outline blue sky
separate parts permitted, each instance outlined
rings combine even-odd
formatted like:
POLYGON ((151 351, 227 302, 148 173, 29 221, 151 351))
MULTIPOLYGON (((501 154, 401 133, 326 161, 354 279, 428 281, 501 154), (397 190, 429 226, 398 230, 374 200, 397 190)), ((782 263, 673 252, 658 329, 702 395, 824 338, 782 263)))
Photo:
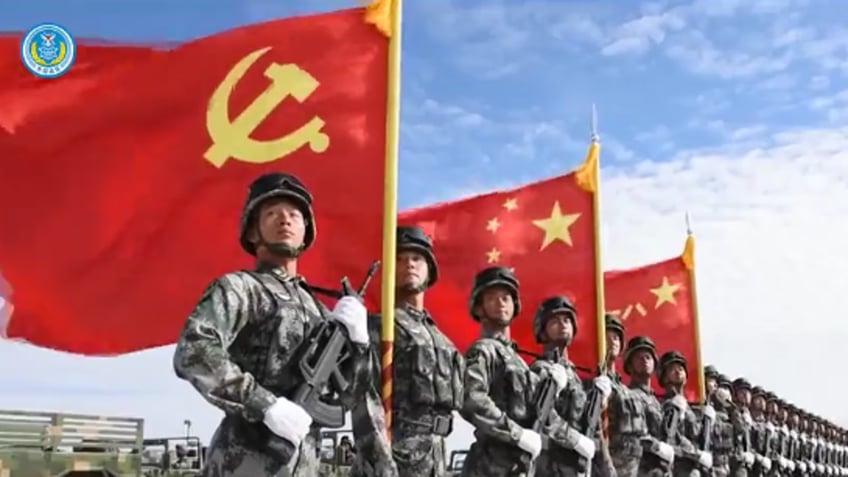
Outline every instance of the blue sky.
MULTIPOLYGON (((848 62, 848 14, 836 0, 579 1, 407 0, 405 20, 400 206, 411 206, 531 180, 569 169, 581 160, 588 142, 591 104, 597 105, 602 146, 603 255, 607 268, 636 266, 677 254, 683 245, 683 212, 692 211, 698 242, 698 270, 704 356, 722 369, 769 387, 801 405, 848 424, 840 394, 815 389, 847 390, 845 383, 833 383, 820 363, 841 363, 848 330, 838 298, 848 286, 848 276, 840 264, 848 262, 843 243, 848 242, 848 62)), ((0 407, 39 407, 148 416, 153 433, 180 433, 183 416, 192 418, 206 438, 214 427, 217 414, 171 374, 169 347, 112 359, 83 359, 10 343, 0 343, 0 372, 16 383, 17 393, 0 396, 0 407), (161 406, 150 396, 155 392, 166 395, 173 406, 161 406), (13 363, 28 362, 26 371, 13 363), (62 382, 70 394, 61 396, 62 382)), ((352 1, 112 0, 45 1, 4 5, 0 30, 22 30, 42 21, 60 21, 76 35, 136 41, 178 41, 261 20, 354 5, 352 1)), ((460 447, 470 436, 467 426, 459 428, 451 444, 460 447)))

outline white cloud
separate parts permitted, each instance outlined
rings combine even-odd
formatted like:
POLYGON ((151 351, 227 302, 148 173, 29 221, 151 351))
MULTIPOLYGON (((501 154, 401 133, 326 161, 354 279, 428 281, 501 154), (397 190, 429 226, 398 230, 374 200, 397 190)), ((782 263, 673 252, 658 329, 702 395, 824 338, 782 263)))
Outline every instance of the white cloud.
MULTIPOLYGON (((746 142, 729 142, 713 150, 685 152, 665 163, 645 162, 626 168, 607 168, 603 171, 604 257, 607 268, 632 267, 678 254, 684 238, 684 211, 692 212, 697 240, 697 266, 704 358, 732 376, 742 375, 823 416, 848 424, 841 391, 846 385, 832 376, 833 369, 820 363, 841 363, 848 326, 840 299, 848 285, 844 264, 848 261, 844 246, 848 241, 848 127, 770 134, 767 147, 747 148, 746 142)), ((207 440, 221 416, 185 383, 175 378, 170 364, 171 346, 117 358, 81 358, 11 343, 0 343, 0 369, 7 392, 0 393, 0 407, 66 410, 134 415, 148 418, 149 435, 182 434, 182 419, 191 419, 198 434, 207 440)), ((471 427, 461 421, 448 441, 453 448, 464 447, 471 438, 471 427)))

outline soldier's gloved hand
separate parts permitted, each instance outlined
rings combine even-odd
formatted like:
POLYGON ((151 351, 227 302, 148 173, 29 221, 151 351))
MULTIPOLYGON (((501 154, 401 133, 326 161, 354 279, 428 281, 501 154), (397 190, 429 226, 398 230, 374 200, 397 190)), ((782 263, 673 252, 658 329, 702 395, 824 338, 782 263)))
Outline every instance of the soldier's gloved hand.
POLYGON ((299 405, 285 398, 279 397, 265 412, 263 422, 272 432, 282 438, 287 440, 293 444, 295 448, 298 448, 302 440, 308 434, 312 421, 311 416, 299 405))
POLYGON ((787 467, 790 471, 794 472, 796 468, 796 464, 793 461, 786 459, 787 467))
POLYGON ((800 473, 806 473, 807 471, 807 466, 805 462, 801 461, 800 460, 797 464, 797 468, 802 472, 800 473))
POLYGON ((606 400, 611 395, 612 391, 612 382, 607 375, 602 375, 594 378, 593 383, 594 387, 599 390, 602 394, 603 399, 606 400))
POLYGON ((582 434, 577 433, 577 441, 573 450, 583 457, 590 460, 594 457, 596 450, 596 445, 594 440, 589 438, 582 434))
POLYGON ((367 317, 367 311, 364 305, 360 302, 358 298, 351 296, 345 296, 338 300, 333 310, 333 317, 347 329, 351 341, 355 343, 365 345, 369 344, 369 339, 367 317))
POLYGON ((710 421, 715 421, 716 416, 716 412, 712 405, 708 404, 707 404, 702 407, 702 411, 703 415, 707 417, 710 421))
POLYGON ((816 468, 819 473, 822 474, 825 472, 825 468, 824 465, 820 464, 816 464, 816 468))
POLYGON ((698 458, 698 463, 702 466, 706 468, 711 468, 713 464, 713 458, 711 452, 700 451, 698 458))
POLYGON ((772 466, 772 460, 766 457, 762 457, 761 464, 762 468, 766 471, 769 471, 772 466))
POLYGON ((674 457, 674 448, 670 445, 661 441, 657 441, 657 456, 664 461, 669 463, 673 461, 674 457))
POLYGON ((555 382, 556 384, 557 391, 563 390, 568 384, 568 375, 564 367, 558 364, 554 364, 556 365, 551 366, 548 373, 555 382))
POLYGON ((532 459, 538 457, 542 449, 542 440, 541 435, 534 431, 529 429, 523 429, 519 437, 518 446, 521 450, 530 454, 532 459))
POLYGON ((744 461, 746 465, 750 466, 754 464, 755 460, 755 457, 753 453, 749 452, 743 452, 742 455, 744 461))

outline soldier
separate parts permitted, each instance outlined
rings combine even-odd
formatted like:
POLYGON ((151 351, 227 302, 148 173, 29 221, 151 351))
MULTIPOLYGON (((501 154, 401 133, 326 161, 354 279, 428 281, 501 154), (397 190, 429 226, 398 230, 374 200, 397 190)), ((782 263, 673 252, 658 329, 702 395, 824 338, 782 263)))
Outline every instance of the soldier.
POLYGON ((624 372, 631 378, 628 387, 615 387, 609 401, 610 436, 609 449, 618 477, 659 476, 669 474, 674 457, 674 449, 666 443, 661 441, 662 413, 661 405, 654 395, 650 383, 657 359, 655 347, 652 341, 644 336, 633 336, 626 345, 623 363, 624 372))
POLYGON ((713 365, 708 365, 704 367, 705 391, 708 398, 716 391, 718 382, 719 373, 713 365))
POLYGON ((802 437, 805 430, 805 426, 803 426, 799 409, 794 405, 787 403, 788 419, 788 426, 790 431, 789 450, 790 458, 795 467, 793 474, 799 476, 807 476, 807 465, 804 458, 804 447, 802 437))
MULTIPOLYGON (((665 392, 661 400, 663 407, 663 439, 675 448, 675 455, 672 474, 676 477, 700 476, 700 469, 707 471, 712 467, 712 455, 695 446, 700 436, 701 425, 698 418, 690 407, 683 393, 688 374, 687 362, 684 356, 676 351, 668 351, 660 357, 657 373, 658 382, 665 392)), ((714 409, 711 416, 714 420, 714 409)))
POLYGON ((789 430, 786 424, 787 414, 784 403, 773 393, 769 392, 766 399, 766 408, 768 423, 773 434, 772 443, 769 457, 772 461, 772 468, 771 477, 778 477, 789 476, 794 470, 794 464, 790 458, 790 439, 789 430))
POLYGON ((751 384, 744 378, 738 378, 732 382, 733 405, 731 413, 731 420, 734 430, 735 449, 730 464, 731 474, 737 477, 746 477, 753 466, 756 460, 752 451, 751 440, 751 432, 753 421, 749 408, 751 400, 751 384))
MULTIPOLYGON (((461 409, 462 401, 463 358, 451 340, 443 334, 424 307, 425 290, 437 282, 438 269, 430 238, 418 226, 399 226, 396 231, 397 243, 395 333, 395 354, 393 366, 392 421, 393 455, 401 477, 442 477, 447 473, 445 438, 453 430, 453 412, 461 409)), ((359 422, 365 423, 365 435, 368 430, 368 414, 362 405, 353 409, 353 425, 360 447, 369 445, 369 440, 360 437, 359 422)), ((381 341, 381 323, 379 315, 370 320, 372 349, 377 350, 381 341)), ((352 475, 370 475, 367 469, 370 463, 358 460, 352 475)), ((379 382, 382 368, 378 365, 373 368, 374 382, 379 382)), ((375 354, 374 364, 381 362, 375 354)))
MULTIPOLYGON (((256 257, 256 270, 227 273, 210 284, 187 319, 176 347, 173 363, 177 376, 190 382, 207 401, 224 411, 225 415, 209 446, 203 475, 208 477, 293 475, 313 476, 318 474, 320 430, 303 408, 287 398, 302 383, 292 360, 306 338, 323 320, 334 319, 348 330, 354 363, 354 375, 349 377, 354 385, 342 397, 349 406, 354 399, 369 400, 379 409, 379 395, 367 392, 370 386, 367 320, 365 307, 355 296, 339 299, 331 313, 315 298, 305 280, 297 274, 297 259, 315 240, 316 228, 311 195, 297 178, 289 174, 271 173, 260 176, 251 185, 241 216, 240 244, 246 252, 256 257), (292 445, 295 456, 288 462, 270 452, 266 444, 273 435, 292 445)), ((385 465, 392 466, 381 415, 374 415, 370 422, 374 438, 384 443, 376 447, 385 465)))
POLYGON ((735 411, 732 399, 732 382, 724 375, 720 373, 716 379, 716 388, 711 397, 711 402, 716 412, 713 439, 713 472, 716 477, 727 477, 731 472, 730 466, 731 456, 735 451, 734 428, 731 416, 735 411))
MULTIPOLYGON (((590 463, 595 455, 597 435, 587 436, 580 433, 581 419, 587 399, 580 377, 576 373, 574 365, 568 358, 568 346, 577 334, 577 322, 576 309, 570 300, 563 296, 554 296, 542 301, 534 316, 534 336, 537 342, 544 345, 543 356, 531 364, 531 370, 540 375, 559 373, 564 374, 565 387, 559 393, 556 409, 557 413, 573 431, 572 438, 567 443, 566 452, 554 446, 543 451, 538 458, 536 470, 538 475, 553 476, 575 476, 586 470, 577 466, 579 456, 590 463)), ((600 376, 594 379, 594 384, 604 396, 609 396, 612 384, 607 376, 600 376)))
POLYGON ((755 455, 755 464, 752 470, 753 476, 758 477, 765 477, 770 473, 773 463, 771 458, 772 454, 774 435, 774 428, 768 420, 766 413, 766 406, 767 392, 758 386, 753 386, 751 393, 751 402, 750 411, 753 422, 751 430, 751 443, 752 451, 755 455))
MULTIPOLYGON (((610 360, 606 375, 610 379, 613 389, 625 387, 616 367, 616 363, 621 353, 625 338, 625 328, 622 322, 612 314, 606 313, 605 318, 605 326, 606 348, 610 360)), ((609 449, 609 418, 608 399, 604 401, 599 435, 596 444, 598 449, 592 462, 593 474, 597 477, 616 477, 615 467, 609 449)), ((594 386, 591 380, 585 384, 588 390, 594 386)))
MULTIPOLYGON (((473 319, 481 323, 481 337, 471 344, 466 354, 463 417, 475 427, 475 441, 470 448, 463 466, 461 475, 467 477, 516 475, 521 471, 519 463, 527 456, 534 460, 542 451, 542 436, 531 428, 538 417, 531 405, 537 391, 539 376, 535 374, 517 353, 517 346, 505 336, 510 323, 520 310, 519 284, 511 270, 503 267, 489 267, 479 272, 475 277, 469 301, 469 310, 473 319)), ((548 418, 549 425, 544 432, 552 444, 575 449, 579 434, 553 412, 548 418)), ((549 375, 555 380, 558 389, 563 389, 569 384, 563 378, 564 373, 553 372, 549 375)), ((595 444, 589 440, 581 443, 587 446, 595 444)))
POLYGON ((615 385, 621 385, 622 381, 615 364, 622 351, 622 347, 624 343, 625 329, 621 321, 613 315, 607 313, 605 316, 605 324, 606 346, 607 352, 610 354, 611 358, 607 375, 615 385))

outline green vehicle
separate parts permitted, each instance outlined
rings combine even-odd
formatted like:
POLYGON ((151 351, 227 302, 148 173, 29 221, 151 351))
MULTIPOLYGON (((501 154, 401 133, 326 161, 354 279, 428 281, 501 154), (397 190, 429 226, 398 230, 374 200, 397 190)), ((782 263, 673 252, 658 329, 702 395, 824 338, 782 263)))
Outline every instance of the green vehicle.
POLYGON ((0 477, 108 477, 141 477, 141 455, 143 447, 143 419, 51 412, 0 410, 0 477))
POLYGON ((149 439, 144 439, 141 463, 143 477, 193 477, 199 475, 203 467, 206 450, 198 437, 189 436, 185 437, 176 437, 149 439))

